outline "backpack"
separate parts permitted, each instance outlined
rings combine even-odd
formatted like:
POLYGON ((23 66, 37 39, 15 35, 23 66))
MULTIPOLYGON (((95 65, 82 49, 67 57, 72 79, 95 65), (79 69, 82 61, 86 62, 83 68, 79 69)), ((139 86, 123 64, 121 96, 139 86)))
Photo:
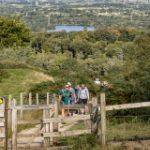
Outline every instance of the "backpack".
POLYGON ((71 95, 71 93, 67 90, 62 89, 61 93, 62 97, 62 101, 64 101, 64 98, 68 97, 68 99, 71 95))

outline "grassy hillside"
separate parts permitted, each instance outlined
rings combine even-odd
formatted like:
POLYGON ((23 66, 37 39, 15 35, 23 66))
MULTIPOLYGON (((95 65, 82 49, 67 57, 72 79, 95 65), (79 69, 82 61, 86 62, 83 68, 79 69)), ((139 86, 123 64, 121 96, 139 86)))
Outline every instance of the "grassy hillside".
POLYGON ((18 95, 20 92, 24 92, 28 91, 29 88, 30 90, 31 85, 36 84, 34 83, 39 83, 44 81, 53 80, 51 77, 45 74, 44 73, 29 69, 6 69, 6 70, 8 73, 9 77, 5 79, 4 78, 0 84, 0 95, 4 95, 6 96, 10 94, 14 95, 18 95))

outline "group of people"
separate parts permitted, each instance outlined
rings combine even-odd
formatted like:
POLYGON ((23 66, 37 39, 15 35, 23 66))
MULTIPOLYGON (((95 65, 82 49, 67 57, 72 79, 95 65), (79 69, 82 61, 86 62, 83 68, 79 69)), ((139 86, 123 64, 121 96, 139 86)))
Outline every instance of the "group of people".
POLYGON ((89 91, 88 89, 84 84, 78 85, 74 88, 73 88, 71 83, 69 81, 64 87, 64 88, 60 90, 59 94, 61 103, 65 105, 76 104, 87 104, 87 103, 89 99, 89 91))

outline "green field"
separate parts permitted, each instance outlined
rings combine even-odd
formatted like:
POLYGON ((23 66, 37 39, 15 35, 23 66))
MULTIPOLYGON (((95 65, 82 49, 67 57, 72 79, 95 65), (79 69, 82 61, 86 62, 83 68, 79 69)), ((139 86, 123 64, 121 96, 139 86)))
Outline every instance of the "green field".
POLYGON ((30 69, 5 69, 8 75, 8 78, 3 79, 1 83, 0 84, 0 95, 7 96, 11 94, 14 96, 19 96, 19 93, 22 92, 27 92, 33 84, 34 84, 49 80, 52 80, 52 78, 42 72, 40 72, 30 69))

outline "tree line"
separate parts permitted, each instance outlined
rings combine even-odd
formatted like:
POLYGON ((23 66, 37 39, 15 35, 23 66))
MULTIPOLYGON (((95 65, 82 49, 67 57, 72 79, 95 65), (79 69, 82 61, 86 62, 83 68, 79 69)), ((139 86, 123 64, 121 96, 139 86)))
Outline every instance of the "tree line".
POLYGON ((144 32, 134 28, 101 28, 94 31, 69 32, 41 33, 32 33, 21 21, 0 17, 0 35, 1 43, 0 41, 1 48, 0 53, 1 59, 0 63, 1 69, 1 74, 3 74, 4 68, 13 67, 29 67, 37 68, 54 77, 55 83, 47 82, 33 85, 31 91, 40 92, 44 92, 48 90, 52 92, 56 92, 58 88, 61 88, 63 84, 69 81, 73 83, 87 83, 92 95, 95 95, 99 93, 99 88, 94 83, 95 78, 100 78, 100 80, 106 80, 110 83, 110 87, 107 90, 107 102, 108 104, 136 102, 139 101, 148 101, 150 98, 150 45, 150 32, 146 31, 144 32), (104 77, 99 73, 104 69, 104 77))

